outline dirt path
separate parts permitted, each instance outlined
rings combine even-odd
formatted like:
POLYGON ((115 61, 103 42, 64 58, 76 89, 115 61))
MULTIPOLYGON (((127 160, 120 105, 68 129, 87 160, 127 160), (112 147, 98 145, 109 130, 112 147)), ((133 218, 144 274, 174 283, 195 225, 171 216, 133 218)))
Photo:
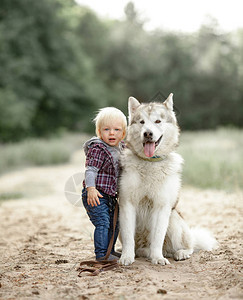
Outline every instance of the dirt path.
POLYGON ((92 238, 93 228, 89 221, 83 208, 73 206, 66 199, 63 192, 65 183, 70 176, 78 172, 83 164, 83 159, 77 153, 69 165, 54 167, 31 168, 16 172, 0 177, 0 193, 20 193, 24 197, 20 199, 1 202, 0 207, 1 230, 0 237, 0 299, 144 299, 243 299, 242 284, 242 218, 243 196, 239 191, 234 194, 228 194, 224 192, 206 191, 186 187, 182 189, 180 206, 182 213, 191 226, 204 226, 213 232, 220 244, 219 248, 212 252, 201 252, 194 254, 189 260, 178 262, 170 260, 171 265, 163 266, 156 266, 143 259, 138 259, 132 266, 119 268, 112 271, 102 273, 96 277, 84 275, 79 279, 76 269, 81 260, 93 258, 93 243, 92 238))

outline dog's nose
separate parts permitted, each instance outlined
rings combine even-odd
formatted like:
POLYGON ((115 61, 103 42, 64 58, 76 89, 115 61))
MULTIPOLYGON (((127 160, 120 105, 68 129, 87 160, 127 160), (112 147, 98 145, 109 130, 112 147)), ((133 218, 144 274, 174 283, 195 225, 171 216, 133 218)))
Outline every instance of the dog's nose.
POLYGON ((153 133, 151 131, 148 131, 144 132, 144 138, 149 139, 151 139, 153 137, 153 133))

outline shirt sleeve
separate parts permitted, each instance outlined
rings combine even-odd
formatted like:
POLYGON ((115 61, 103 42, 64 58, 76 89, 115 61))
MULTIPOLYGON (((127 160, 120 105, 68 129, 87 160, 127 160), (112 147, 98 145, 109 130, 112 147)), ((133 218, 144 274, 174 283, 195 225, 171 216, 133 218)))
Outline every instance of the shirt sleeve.
POLYGON ((85 174, 85 183, 86 187, 95 187, 96 185, 96 180, 98 172, 98 169, 95 167, 89 167, 89 165, 86 169, 85 174))
POLYGON ((94 145, 94 146, 90 148, 87 154, 86 161, 86 169, 89 165, 89 167, 94 167, 100 170, 104 162, 104 151, 99 147, 94 145))

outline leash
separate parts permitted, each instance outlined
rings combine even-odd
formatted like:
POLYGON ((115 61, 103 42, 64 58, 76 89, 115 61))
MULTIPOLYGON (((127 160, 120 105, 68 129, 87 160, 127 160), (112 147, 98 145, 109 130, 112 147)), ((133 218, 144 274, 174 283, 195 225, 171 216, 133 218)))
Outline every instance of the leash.
POLYGON ((109 261, 107 260, 111 252, 113 245, 115 233, 115 230, 118 218, 118 203, 116 199, 116 202, 113 219, 113 233, 109 243, 108 247, 104 260, 100 261, 95 261, 89 260, 81 262, 79 268, 76 270, 79 271, 78 277, 82 277, 81 273, 86 272, 92 273, 89 275, 96 276, 103 271, 107 271, 118 267, 119 265, 117 262, 117 260, 113 260, 109 261), (81 266, 85 265, 88 267, 83 267, 81 266))

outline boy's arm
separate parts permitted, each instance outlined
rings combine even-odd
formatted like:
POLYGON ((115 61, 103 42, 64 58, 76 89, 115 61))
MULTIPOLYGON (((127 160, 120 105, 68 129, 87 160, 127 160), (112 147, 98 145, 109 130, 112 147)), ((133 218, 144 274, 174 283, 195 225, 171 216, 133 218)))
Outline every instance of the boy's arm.
POLYGON ((87 156, 86 164, 85 179, 85 184, 87 188, 87 201, 88 205, 95 206, 99 205, 100 204, 99 197, 103 197, 100 193, 96 188, 96 181, 97 175, 104 162, 104 160, 103 151, 98 147, 94 146, 89 149, 87 156))
POLYGON ((99 169, 95 167, 88 166, 86 169, 85 174, 85 184, 87 188, 87 201, 88 205, 95 206, 96 206, 100 204, 99 197, 103 197, 95 187, 96 186, 95 184, 97 176, 99 169))
POLYGON ((87 166, 85 172, 85 183, 86 187, 95 187, 96 185, 96 180, 98 173, 99 169, 95 167, 91 166, 87 166))

